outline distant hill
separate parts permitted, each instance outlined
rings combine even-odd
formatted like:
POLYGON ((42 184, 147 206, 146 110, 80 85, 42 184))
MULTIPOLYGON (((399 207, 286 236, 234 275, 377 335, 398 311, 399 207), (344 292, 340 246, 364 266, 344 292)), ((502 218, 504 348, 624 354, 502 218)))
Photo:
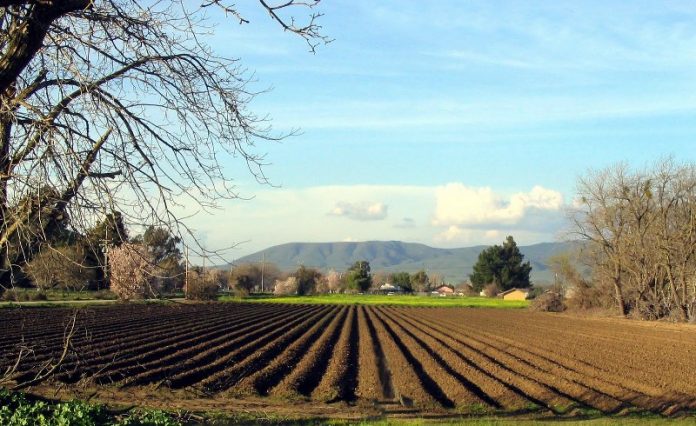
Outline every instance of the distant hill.
MULTIPOLYGON (((368 260, 373 271, 383 270, 392 272, 397 271, 415 272, 422 269, 430 273, 442 273, 448 281, 455 282, 468 278, 480 252, 488 246, 479 246, 449 249, 435 248, 423 244, 394 241, 368 241, 366 242, 290 243, 274 246, 256 253, 238 259, 235 263, 251 263, 260 262, 265 256, 265 261, 276 264, 281 270, 294 270, 300 265, 314 267, 323 270, 334 269, 342 272, 357 260, 368 260)), ((536 282, 545 281, 552 281, 552 276, 546 264, 547 259, 552 255, 572 249, 578 243, 543 243, 526 246, 520 246, 520 250, 532 266, 532 280, 536 282)))

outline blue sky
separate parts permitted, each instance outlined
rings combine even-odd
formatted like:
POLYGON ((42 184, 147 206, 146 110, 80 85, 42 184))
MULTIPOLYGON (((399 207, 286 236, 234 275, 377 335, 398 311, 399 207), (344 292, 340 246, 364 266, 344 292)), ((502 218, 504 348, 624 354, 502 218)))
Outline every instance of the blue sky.
POLYGON ((572 202, 576 178, 591 168, 601 168, 623 160, 639 168, 668 154, 683 162, 696 160, 696 5, 690 2, 614 1, 553 2, 491 1, 324 1, 319 5, 324 34, 336 40, 311 55, 302 40, 280 30, 253 1, 238 5, 250 24, 240 25, 213 14, 210 21, 217 24, 210 44, 218 54, 237 58, 256 77, 255 89, 273 88, 255 99, 251 110, 260 115, 268 114, 278 132, 299 128, 302 133, 279 144, 261 143, 255 148, 272 162, 265 171, 277 188, 257 185, 231 162, 228 171, 237 179, 241 193, 254 199, 224 203, 214 215, 198 214, 190 222, 211 249, 241 243, 229 256, 235 258, 272 245, 293 241, 404 240, 445 247, 495 243, 512 233, 521 244, 555 240, 564 232, 564 208, 572 202))

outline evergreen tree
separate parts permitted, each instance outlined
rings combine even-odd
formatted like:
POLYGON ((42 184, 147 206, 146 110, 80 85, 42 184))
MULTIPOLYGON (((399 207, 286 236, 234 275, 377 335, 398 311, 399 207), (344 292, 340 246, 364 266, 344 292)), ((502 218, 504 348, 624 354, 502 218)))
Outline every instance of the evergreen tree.
POLYGON ((104 244, 110 247, 116 247, 128 241, 128 233, 121 213, 117 211, 106 215, 105 218, 88 231, 86 236, 90 245, 94 247, 104 246, 104 244))
POLYGON ((370 266, 368 261, 356 261, 349 269, 347 275, 347 286, 350 290, 363 292, 368 290, 371 286, 372 282, 372 278, 370 272, 370 266))
POLYGON ((502 246, 498 245, 491 246, 480 253, 477 262, 474 266, 470 279, 474 290, 481 291, 483 287, 489 284, 494 284, 501 290, 505 290, 517 287, 529 287, 530 283, 529 276, 532 268, 529 262, 522 263, 524 258, 512 236, 508 236, 502 246))

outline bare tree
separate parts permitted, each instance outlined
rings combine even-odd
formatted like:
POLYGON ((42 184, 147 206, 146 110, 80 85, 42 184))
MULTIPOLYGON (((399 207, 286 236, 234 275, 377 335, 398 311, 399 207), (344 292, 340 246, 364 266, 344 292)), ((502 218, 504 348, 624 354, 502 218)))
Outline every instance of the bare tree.
MULTIPOLYGON (((264 156, 254 152, 256 142, 277 140, 287 135, 275 133, 265 118, 249 111, 249 103, 256 93, 249 89, 249 76, 237 60, 217 56, 204 41, 210 29, 205 17, 208 11, 223 11, 235 23, 249 23, 234 6, 223 1, 201 1, 169 0, 142 2, 135 0, 0 0, 0 286, 10 286, 15 266, 24 264, 60 223, 68 220, 76 230, 86 230, 95 220, 95 216, 120 211, 128 223, 163 226, 182 236, 188 231, 173 207, 191 202, 203 208, 215 207, 217 200, 237 197, 232 181, 220 164, 223 157, 239 160, 259 182, 267 182, 263 172, 264 156)), ((276 4, 263 0, 258 3, 285 30, 303 37, 313 51, 317 43, 330 41, 320 34, 315 7, 319 1, 298 2, 291 0, 276 4), (294 14, 305 9, 310 13, 297 21, 294 14)))
POLYGON ((627 232, 626 216, 624 214, 625 202, 621 195, 621 190, 626 187, 626 166, 621 164, 612 168, 596 172, 591 172, 585 177, 580 178, 578 182, 578 208, 573 211, 572 217, 577 235, 591 243, 588 250, 592 253, 593 262, 597 265, 596 271, 600 280, 608 280, 613 287, 616 304, 620 313, 625 316, 629 311, 625 301, 623 284, 622 255, 623 242, 627 232))
POLYGON ((650 169, 635 171, 622 164, 597 172, 592 172, 578 181, 579 197, 577 206, 572 213, 575 234, 588 242, 587 251, 595 285, 601 287, 607 282, 611 283, 615 303, 622 315, 633 313, 643 318, 657 318, 672 316, 685 320, 693 320, 696 315, 696 177, 696 165, 689 163, 681 165, 669 159, 656 164, 650 169))

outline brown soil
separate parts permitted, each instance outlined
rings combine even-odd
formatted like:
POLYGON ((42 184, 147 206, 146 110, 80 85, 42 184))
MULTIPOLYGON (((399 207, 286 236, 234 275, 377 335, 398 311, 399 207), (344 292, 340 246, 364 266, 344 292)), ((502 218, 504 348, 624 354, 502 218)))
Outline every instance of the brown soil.
MULTIPOLYGON (((694 326, 504 310, 374 307, 297 306, 262 304, 201 304, 197 305, 121 305, 80 310, 70 353, 54 380, 31 390, 46 396, 70 397, 90 395, 106 403, 204 411, 271 413, 278 416, 355 419, 376 416, 443 416, 484 414, 549 417, 591 412, 616 415, 640 411, 672 416, 696 411, 696 330, 694 326)), ((73 312, 67 309, 22 308, 0 310, 0 323, 5 326, 0 338, 0 372, 14 365, 21 347, 27 355, 20 361, 14 377, 27 379, 61 353, 65 327, 73 312)))

